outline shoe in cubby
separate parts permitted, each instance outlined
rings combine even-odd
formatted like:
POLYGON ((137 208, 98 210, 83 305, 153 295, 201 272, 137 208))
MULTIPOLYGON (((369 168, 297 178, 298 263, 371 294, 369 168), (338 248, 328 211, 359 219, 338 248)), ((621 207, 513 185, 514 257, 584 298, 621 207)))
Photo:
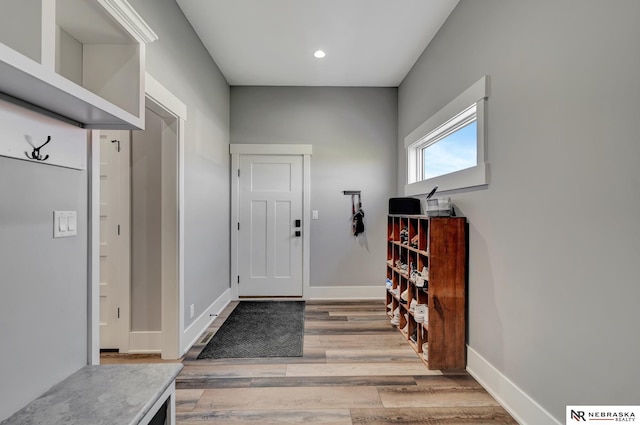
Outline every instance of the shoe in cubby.
POLYGON ((414 317, 416 322, 419 323, 426 323, 426 319, 428 312, 427 305, 425 304, 417 304, 415 308, 414 317))

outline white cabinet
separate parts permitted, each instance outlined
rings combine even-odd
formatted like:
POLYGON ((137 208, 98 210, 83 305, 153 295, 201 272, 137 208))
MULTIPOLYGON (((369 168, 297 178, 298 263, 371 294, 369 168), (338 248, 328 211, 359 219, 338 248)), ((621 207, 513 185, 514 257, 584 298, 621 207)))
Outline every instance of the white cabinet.
POLYGON ((140 129, 144 127, 144 99, 145 45, 158 38, 125 0, 1 0, 0 5, 0 91, 7 96, 49 111, 90 128, 107 129, 140 129))

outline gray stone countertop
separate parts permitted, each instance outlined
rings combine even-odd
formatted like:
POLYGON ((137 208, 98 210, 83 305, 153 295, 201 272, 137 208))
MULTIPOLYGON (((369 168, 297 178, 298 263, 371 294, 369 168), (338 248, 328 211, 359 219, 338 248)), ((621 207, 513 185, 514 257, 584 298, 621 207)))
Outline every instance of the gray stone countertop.
POLYGON ((171 384, 184 366, 178 363, 171 364, 149 364, 86 366, 53 387, 47 392, 1 423, 1 425, 51 425, 55 424, 76 425, 136 425, 171 384))

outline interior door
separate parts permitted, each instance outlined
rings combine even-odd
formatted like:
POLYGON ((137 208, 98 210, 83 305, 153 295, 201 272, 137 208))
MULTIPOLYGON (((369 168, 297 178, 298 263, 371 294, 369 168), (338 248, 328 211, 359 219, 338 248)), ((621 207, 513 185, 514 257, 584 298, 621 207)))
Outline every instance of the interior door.
POLYGON ((239 213, 238 232, 238 292, 239 296, 252 297, 302 296, 302 253, 303 243, 302 239, 303 169, 303 157, 296 155, 240 155, 238 206, 239 213))
POLYGON ((129 245, 128 241, 129 223, 128 217, 129 193, 128 187, 129 141, 130 133, 126 131, 102 131, 100 139, 100 307, 99 317, 100 327, 100 349, 116 349, 125 351, 129 348, 126 342, 128 331, 121 324, 128 319, 128 305, 122 300, 128 300, 127 293, 129 289, 129 245))

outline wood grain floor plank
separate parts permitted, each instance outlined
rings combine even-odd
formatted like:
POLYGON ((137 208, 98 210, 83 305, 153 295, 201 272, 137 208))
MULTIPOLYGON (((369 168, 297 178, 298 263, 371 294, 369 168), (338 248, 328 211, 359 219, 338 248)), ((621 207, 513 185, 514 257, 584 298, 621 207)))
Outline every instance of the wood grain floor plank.
POLYGON ((417 385, 415 377, 411 376, 329 376, 315 377, 295 377, 273 378, 255 378, 251 380, 251 387, 310 387, 333 386, 347 386, 352 387, 373 386, 377 387, 382 386, 404 386, 417 385))
POLYGON ((411 386, 409 387, 389 387, 379 388, 380 398, 385 408, 416 407, 442 407, 453 406, 460 407, 464 406, 468 407, 489 406, 496 407, 500 405, 485 391, 481 388, 459 387, 451 387, 437 388, 421 386, 411 386))
POLYGON ((395 363, 410 362, 416 362, 417 356, 414 350, 405 344, 405 348, 381 350, 362 349, 340 350, 326 350, 326 359, 327 363, 362 363, 385 362, 395 363))
POLYGON ((185 390, 190 389, 202 389, 225 388, 247 388, 251 386, 252 380, 254 378, 229 378, 207 377, 194 378, 180 375, 176 380, 176 389, 181 389, 185 390))
POLYGON ((183 378, 233 378, 254 377, 261 376, 266 377, 285 376, 288 364, 195 364, 192 362, 185 365, 179 376, 183 378))
POLYGON ((363 320, 357 321, 349 320, 345 322, 343 321, 311 321, 305 322, 305 333, 310 330, 327 330, 338 331, 338 333, 346 334, 349 331, 353 329, 371 332, 374 331, 384 333, 395 330, 390 326, 388 319, 384 318, 381 320, 363 320))
POLYGON ((464 374, 456 375, 449 374, 426 376, 416 376, 415 378, 417 385, 432 388, 469 388, 482 389, 482 387, 475 379, 465 372, 464 374))
POLYGON ((287 366, 286 376, 290 377, 293 376, 301 377, 308 376, 367 376, 371 375, 384 376, 440 375, 441 371, 428 369, 417 357, 414 363, 346 363, 324 364, 291 364, 287 366))
POLYGON ((398 331, 388 333, 384 333, 368 335, 360 335, 356 338, 352 335, 315 335, 318 340, 309 340, 309 346, 314 347, 321 347, 327 349, 369 349, 373 348, 388 349, 407 348, 408 346, 406 341, 398 331))
POLYGON ((343 329, 337 326, 323 326, 305 327, 305 333, 311 335, 358 335, 356 336, 368 335, 391 334, 398 333, 398 331, 393 328, 388 328, 384 326, 375 327, 367 325, 363 326, 358 323, 345 322, 347 327, 343 329))
POLYGON ((374 319, 382 319, 386 320, 387 316, 386 312, 383 307, 382 309, 370 310, 371 309, 363 310, 347 310, 333 311, 327 312, 329 317, 364 317, 374 319))
POLYGON ((226 424, 237 425, 267 425, 296 424, 306 423, 320 425, 352 425, 351 416, 349 409, 319 409, 315 410, 257 410, 235 411, 231 410, 223 411, 218 410, 205 413, 183 414, 178 413, 177 422, 181 424, 206 425, 222 425, 226 424))
POLYGON ((317 409, 370 408, 383 407, 376 387, 360 387, 357 392, 348 387, 298 387, 294 388, 288 387, 264 388, 258 387, 254 388, 226 389, 213 389, 204 391, 193 411, 230 410, 238 410, 317 409))
POLYGON ((184 412, 188 412, 192 411, 195 406, 202 395, 204 391, 203 389, 176 389, 175 399, 176 407, 176 411, 184 412))
POLYGON ((367 409, 351 409, 352 421, 353 425, 386 425, 391 424, 414 425, 429 425, 433 424, 444 425, 517 425, 517 423, 504 409, 492 407, 474 407, 470 408, 450 407, 442 407, 440 408, 403 408, 367 409))

